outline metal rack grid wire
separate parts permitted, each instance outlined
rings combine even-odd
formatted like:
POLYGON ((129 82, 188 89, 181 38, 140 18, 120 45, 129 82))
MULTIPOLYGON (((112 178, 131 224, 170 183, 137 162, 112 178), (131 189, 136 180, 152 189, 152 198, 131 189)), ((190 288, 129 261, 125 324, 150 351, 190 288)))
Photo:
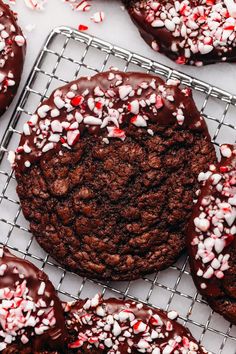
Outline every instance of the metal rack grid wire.
POLYGON ((38 56, 9 124, 0 141, 0 243, 7 246, 16 254, 31 261, 48 274, 62 299, 74 299, 87 297, 99 292, 106 296, 116 296, 134 299, 165 310, 176 309, 180 313, 179 321, 188 327, 196 338, 211 351, 216 354, 236 354, 236 327, 231 325, 221 317, 213 312, 197 292, 193 284, 189 269, 186 255, 168 269, 132 282, 100 282, 80 277, 63 269, 40 248, 28 230, 28 225, 22 214, 18 198, 15 191, 16 184, 14 174, 7 161, 7 153, 18 146, 21 129, 24 123, 36 109, 40 102, 50 95, 52 90, 79 77, 107 70, 111 67, 116 67, 124 71, 137 71, 153 73, 165 78, 174 78, 179 79, 183 86, 192 88, 194 97, 198 107, 207 122, 213 143, 217 150, 219 145, 224 142, 232 143, 236 142, 236 122, 234 118, 236 114, 236 96, 141 56, 67 27, 59 27, 51 32, 38 56))

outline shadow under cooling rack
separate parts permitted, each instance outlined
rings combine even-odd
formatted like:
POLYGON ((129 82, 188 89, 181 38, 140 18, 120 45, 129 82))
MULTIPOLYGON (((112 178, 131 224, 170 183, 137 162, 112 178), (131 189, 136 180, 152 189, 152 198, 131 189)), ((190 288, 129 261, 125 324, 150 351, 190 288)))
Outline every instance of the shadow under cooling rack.
POLYGON ((28 224, 23 217, 17 196, 15 191, 16 185, 14 174, 7 161, 7 152, 17 147, 22 127, 43 99, 49 96, 54 89, 82 76, 88 76, 115 67, 123 71, 132 71, 147 72, 158 75, 164 78, 177 78, 183 86, 192 88, 194 98, 199 110, 206 120, 214 144, 217 150, 220 143, 234 143, 236 139, 236 97, 224 91, 146 58, 75 30, 65 27, 60 27, 51 32, 38 56, 12 117, 6 130, 0 139, 0 243, 6 245, 15 253, 31 261, 48 274, 62 299, 75 299, 79 297, 85 298, 99 292, 105 296, 118 296, 131 298, 165 310, 176 309, 180 315, 179 321, 190 329, 193 334, 208 350, 218 354, 236 354, 236 329, 221 317, 213 312, 197 292, 190 276, 186 255, 180 258, 176 264, 166 270, 132 282, 108 282, 104 283, 82 278, 61 268, 40 248, 28 230, 28 224))

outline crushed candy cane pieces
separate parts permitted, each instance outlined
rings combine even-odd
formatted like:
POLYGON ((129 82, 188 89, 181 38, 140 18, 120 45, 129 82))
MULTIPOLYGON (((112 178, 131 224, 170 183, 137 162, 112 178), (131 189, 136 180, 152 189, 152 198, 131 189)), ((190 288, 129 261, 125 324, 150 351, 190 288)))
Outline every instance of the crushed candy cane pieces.
POLYGON ((91 20, 95 23, 99 23, 104 21, 105 17, 105 15, 103 11, 101 11, 94 13, 94 14, 91 18, 91 20))
POLYGON ((194 233, 191 237, 191 248, 194 253, 195 260, 199 266, 197 270, 197 278, 203 281, 200 285, 202 289, 207 290, 215 280, 224 278, 226 272, 230 267, 230 260, 229 247, 234 241, 236 233, 236 146, 223 144, 221 147, 221 155, 225 158, 219 166, 217 171, 216 166, 211 165, 209 171, 205 173, 200 173, 199 180, 203 186, 207 185, 206 195, 201 196, 197 208, 193 222, 194 224, 194 233))
POLYGON ((79 348, 83 347, 92 351, 96 348, 109 353, 120 354, 125 354, 135 352, 155 354, 168 354, 172 353, 185 354, 193 354, 208 353, 205 349, 200 347, 187 331, 185 333, 174 320, 179 315, 174 311, 166 313, 155 310, 136 302, 114 299, 103 300, 98 294, 92 299, 84 300, 84 305, 77 303, 66 304, 65 309, 68 327, 77 334, 69 344, 69 348, 79 348))

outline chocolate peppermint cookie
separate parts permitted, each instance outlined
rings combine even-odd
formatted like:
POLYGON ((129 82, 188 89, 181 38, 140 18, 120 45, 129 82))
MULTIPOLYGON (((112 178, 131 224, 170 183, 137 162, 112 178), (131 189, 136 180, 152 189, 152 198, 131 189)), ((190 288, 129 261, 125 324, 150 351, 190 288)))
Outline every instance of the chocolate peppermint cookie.
POLYGON ((83 300, 67 305, 65 309, 66 323, 69 334, 69 348, 71 354, 82 354, 112 353, 116 354, 137 353, 146 353, 159 354, 163 353, 196 354, 208 353, 205 349, 200 346, 187 329, 174 320, 179 316, 174 310, 167 313, 160 310, 152 309, 142 304, 127 300, 110 299, 104 300, 97 295, 93 299, 83 300))
POLYGON ((148 44, 156 51, 163 53, 173 60, 180 64, 189 64, 199 66, 217 62, 232 61, 236 61, 236 5, 234 0, 182 0, 178 1, 170 0, 124 0, 132 20, 137 26, 141 35, 148 44))
POLYGON ((203 185, 199 199, 195 207, 188 232, 188 245, 190 257, 190 262, 192 274, 196 285, 199 291, 206 299, 211 307, 231 322, 236 324, 236 217, 236 145, 222 145, 221 150, 222 158, 221 162, 215 165, 211 165, 208 172, 199 174, 199 180, 203 185))
POLYGON ((37 111, 24 126, 23 133, 16 155, 10 153, 9 158, 15 165, 15 172, 18 185, 17 190, 25 217, 30 221, 30 228, 41 246, 64 267, 79 274, 95 278, 120 280, 137 278, 144 274, 159 270, 173 264, 185 246, 185 232, 192 208, 194 194, 198 187, 197 177, 199 172, 207 168, 210 161, 215 161, 215 152, 204 121, 195 107, 190 90, 179 88, 176 81, 170 80, 166 83, 157 77, 139 73, 124 73, 111 71, 86 78, 82 78, 57 90, 39 107, 37 111))
POLYGON ((25 39, 22 34, 21 30, 17 24, 16 17, 7 5, 0 0, 0 115, 2 115, 8 107, 13 99, 16 93, 20 80, 22 72, 25 52, 25 39))
POLYGON ((54 289, 46 274, 41 271, 32 264, 11 254, 6 248, 0 248, 0 352, 4 354, 18 354, 52 353, 57 350, 62 353, 65 345, 64 341, 67 337, 64 320, 62 307, 54 289))

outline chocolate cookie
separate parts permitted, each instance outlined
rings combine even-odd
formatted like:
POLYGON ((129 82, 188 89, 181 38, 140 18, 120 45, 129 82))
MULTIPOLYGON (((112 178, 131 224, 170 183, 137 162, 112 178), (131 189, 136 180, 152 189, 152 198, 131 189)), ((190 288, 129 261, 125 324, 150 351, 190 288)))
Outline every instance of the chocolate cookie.
POLYGON ((17 24, 15 14, 11 11, 9 7, 0 0, 0 115, 2 115, 8 107, 13 99, 16 93, 20 80, 22 72, 25 52, 25 39, 22 34, 21 30, 17 24))
POLYGON ((203 185, 199 199, 195 207, 188 232, 188 245, 190 257, 190 262, 192 274, 196 285, 199 291, 206 299, 211 307, 231 322, 236 324, 236 217, 236 145, 221 145, 222 161, 216 165, 211 165, 208 172, 199 174, 199 180, 203 185))
POLYGON ((67 336, 64 320, 62 307, 54 289, 46 274, 39 270, 32 264, 11 254, 6 248, 0 248, 0 352, 4 354, 31 354, 51 352, 54 350, 63 350, 65 344, 64 342, 67 336))
POLYGON ((235 29, 236 23, 236 5, 234 0, 182 0, 178 1, 168 0, 124 0, 127 6, 131 18, 138 28, 143 39, 156 51, 163 53, 176 62, 180 64, 187 64, 199 66, 217 62, 232 61, 236 61, 236 33, 235 29))
POLYGON ((210 161, 215 161, 215 152, 204 121, 195 107, 190 90, 179 88, 176 81, 169 80, 166 84, 158 77, 140 73, 123 73, 113 71, 96 75, 90 78, 82 78, 57 90, 42 104, 24 127, 20 144, 16 152, 9 155, 10 160, 15 163, 15 172, 18 185, 17 190, 25 217, 30 221, 30 228, 41 246, 64 267, 81 275, 104 279, 134 279, 144 274, 159 270, 173 264, 185 246, 185 231, 192 210, 194 193, 198 187, 197 176, 200 171, 206 169, 210 161))
POLYGON ((127 300, 110 299, 104 300, 97 295, 93 299, 89 300, 80 301, 67 305, 65 310, 66 322, 69 334, 69 348, 71 354, 82 354, 112 353, 116 354, 137 353, 147 353, 158 354, 165 353, 202 354, 208 352, 198 344, 189 331, 177 322, 175 320, 178 315, 174 310, 168 313, 145 306, 142 304, 127 300))

